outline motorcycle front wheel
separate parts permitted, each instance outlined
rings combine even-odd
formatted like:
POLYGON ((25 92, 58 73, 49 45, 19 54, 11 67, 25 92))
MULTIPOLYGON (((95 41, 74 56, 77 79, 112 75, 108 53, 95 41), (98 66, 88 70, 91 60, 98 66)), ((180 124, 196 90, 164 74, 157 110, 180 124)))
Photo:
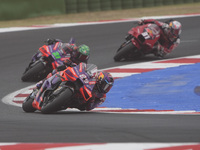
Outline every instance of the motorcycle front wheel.
POLYGON ((126 41, 128 42, 123 43, 117 51, 114 57, 114 60, 117 61, 123 61, 132 59, 138 57, 140 57, 141 54, 137 48, 133 45, 131 41, 126 41))
POLYGON ((21 78, 21 80, 25 82, 30 81, 36 81, 36 82, 41 80, 45 78, 48 74, 51 71, 47 71, 47 69, 43 63, 42 61, 37 61, 35 62, 29 66, 29 67, 23 74, 21 78))
POLYGON ((53 93, 45 100, 41 109, 41 112, 45 114, 47 114, 52 113, 57 111, 62 110, 63 106, 69 105, 68 104, 72 101, 70 101, 73 94, 72 90, 68 88, 64 87, 58 87, 58 89, 56 89, 54 93, 53 93))
POLYGON ((35 112, 36 110, 32 105, 34 99, 29 96, 24 100, 24 101, 22 105, 22 109, 26 112, 30 113, 31 112, 35 112))

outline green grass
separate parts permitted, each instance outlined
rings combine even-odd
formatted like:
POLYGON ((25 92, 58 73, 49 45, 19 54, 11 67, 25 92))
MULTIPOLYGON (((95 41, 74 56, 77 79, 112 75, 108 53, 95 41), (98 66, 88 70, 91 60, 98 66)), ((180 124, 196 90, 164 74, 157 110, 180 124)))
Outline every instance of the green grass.
POLYGON ((69 14, 54 16, 44 16, 20 20, 4 21, 0 21, 0 28, 4 27, 23 26, 44 25, 46 24, 65 23, 86 22, 94 21, 107 20, 111 20, 127 18, 132 18, 150 16, 171 15, 189 14, 194 13, 200 13, 200 3, 191 3, 189 4, 174 5, 146 8, 140 8, 132 9, 109 11, 93 12, 81 13, 73 14, 69 14))

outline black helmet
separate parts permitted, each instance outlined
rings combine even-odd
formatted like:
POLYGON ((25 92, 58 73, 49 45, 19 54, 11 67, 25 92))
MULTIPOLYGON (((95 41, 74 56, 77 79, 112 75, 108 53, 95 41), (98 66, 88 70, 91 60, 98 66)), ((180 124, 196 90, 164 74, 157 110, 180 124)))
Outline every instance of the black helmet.
POLYGON ((76 62, 80 62, 78 63, 82 62, 86 62, 86 64, 89 58, 90 52, 90 50, 88 46, 83 44, 84 45, 80 45, 77 49, 73 50, 72 55, 71 54, 72 59, 76 62))

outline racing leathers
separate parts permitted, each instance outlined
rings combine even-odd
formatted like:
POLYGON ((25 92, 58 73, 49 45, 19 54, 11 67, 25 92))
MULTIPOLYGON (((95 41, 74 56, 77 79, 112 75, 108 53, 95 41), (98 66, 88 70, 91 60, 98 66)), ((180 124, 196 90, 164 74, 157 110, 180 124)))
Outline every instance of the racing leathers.
POLYGON ((159 57, 163 57, 168 54, 172 52, 172 50, 174 50, 180 43, 180 37, 178 37, 172 41, 170 39, 168 35, 165 31, 165 29, 166 31, 169 25, 166 23, 158 21, 154 19, 145 19, 147 20, 143 20, 139 22, 139 25, 151 23, 155 24, 159 26, 161 30, 160 38, 158 42, 154 45, 154 52, 153 50, 154 55, 159 57))
POLYGON ((85 103, 81 103, 84 102, 83 97, 81 96, 76 95, 73 99, 75 100, 72 100, 76 103, 72 104, 71 108, 76 108, 82 111, 89 111, 97 107, 102 104, 105 100, 106 98, 106 94, 104 93, 99 92, 96 87, 96 85, 93 89, 92 93, 92 97, 85 103))

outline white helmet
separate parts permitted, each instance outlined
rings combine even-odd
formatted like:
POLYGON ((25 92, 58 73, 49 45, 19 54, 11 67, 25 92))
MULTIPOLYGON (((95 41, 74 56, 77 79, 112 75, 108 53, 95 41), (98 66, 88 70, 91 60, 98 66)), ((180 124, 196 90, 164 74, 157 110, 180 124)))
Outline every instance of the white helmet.
POLYGON ((181 33, 181 23, 177 21, 172 21, 168 23, 170 24, 169 25, 167 30, 165 30, 165 32, 168 36, 171 41, 173 41, 179 37, 181 33))

